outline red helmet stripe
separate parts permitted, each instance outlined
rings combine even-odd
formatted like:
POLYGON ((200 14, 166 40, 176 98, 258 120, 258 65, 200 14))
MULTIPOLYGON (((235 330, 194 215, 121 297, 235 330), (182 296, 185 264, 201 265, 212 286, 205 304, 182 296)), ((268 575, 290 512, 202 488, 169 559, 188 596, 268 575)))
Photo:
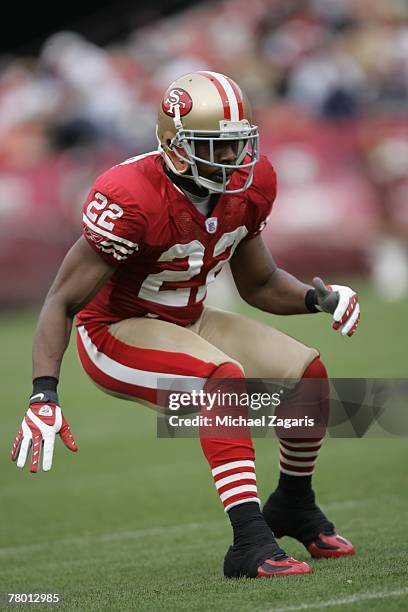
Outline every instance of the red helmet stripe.
POLYGON ((233 90, 236 97, 238 106, 239 120, 245 119, 244 118, 243 103, 242 94, 239 88, 235 82, 231 79, 227 77, 227 79, 231 86, 233 90))
POLYGON ((215 73, 204 71, 200 71, 197 73, 204 76, 213 82, 219 93, 223 104, 224 112, 224 119, 231 120, 231 112, 230 101, 227 93, 222 83, 217 77, 215 73))

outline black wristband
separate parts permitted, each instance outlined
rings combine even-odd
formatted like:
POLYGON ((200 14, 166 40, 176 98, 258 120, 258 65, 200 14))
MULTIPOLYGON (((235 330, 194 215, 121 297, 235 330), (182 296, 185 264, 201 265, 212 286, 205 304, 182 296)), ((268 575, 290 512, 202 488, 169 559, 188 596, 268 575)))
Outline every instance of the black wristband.
POLYGON ((50 376, 45 376, 41 377, 38 377, 33 380, 33 388, 32 393, 30 399, 30 403, 33 401, 39 401, 50 402, 58 404, 59 403, 57 391, 58 379, 54 377, 50 376))
POLYGON ((306 294, 305 297, 305 305, 307 309, 310 313, 315 313, 320 312, 319 310, 316 306, 316 290, 314 289, 309 289, 306 294))

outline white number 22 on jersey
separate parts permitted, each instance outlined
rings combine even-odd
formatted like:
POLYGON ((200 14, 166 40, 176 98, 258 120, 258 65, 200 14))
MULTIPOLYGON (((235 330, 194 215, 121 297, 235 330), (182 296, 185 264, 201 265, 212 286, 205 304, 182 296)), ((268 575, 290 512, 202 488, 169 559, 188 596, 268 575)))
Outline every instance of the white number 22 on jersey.
POLYGON ((96 198, 89 203, 86 209, 86 215, 92 222, 109 231, 112 231, 114 227, 114 221, 115 220, 123 216, 123 209, 115 203, 110 203, 108 206, 108 199, 102 193, 96 192, 94 198, 96 198), (113 220, 109 222, 105 219, 109 219, 113 220), (103 210, 102 213, 95 212, 103 210))
MULTIPOLYGON (((145 300, 167 306, 173 306, 178 307, 187 306, 189 301, 191 288, 177 288, 160 291, 163 282, 171 282, 178 283, 187 281, 200 273, 203 265, 205 246, 199 240, 194 240, 189 243, 174 245, 162 254, 158 261, 163 262, 170 262, 180 258, 188 258, 188 269, 179 271, 165 270, 158 273, 148 275, 141 286, 138 296, 145 300)), ((217 273, 221 270, 225 262, 231 258, 238 244, 248 233, 246 226, 240 226, 231 232, 223 234, 214 247, 213 257, 217 257, 225 253, 230 246, 231 248, 229 255, 217 262, 215 266, 209 271, 206 278, 205 285, 200 286, 197 291, 196 302, 201 301, 205 296, 208 284, 214 281, 217 273)))

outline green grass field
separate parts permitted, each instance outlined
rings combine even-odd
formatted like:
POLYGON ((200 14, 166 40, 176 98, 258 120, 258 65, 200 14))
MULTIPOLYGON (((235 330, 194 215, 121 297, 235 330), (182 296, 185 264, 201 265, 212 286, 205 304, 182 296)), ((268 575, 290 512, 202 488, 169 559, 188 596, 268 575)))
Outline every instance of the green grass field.
MULTIPOLYGON (((9 449, 26 407, 26 399, 30 390, 30 352, 35 315, 30 313, 3 314, 1 322, 2 385, 0 592, 61 592, 62 602, 57 609, 90 611, 171 610, 277 612, 318 609, 387 611, 408 609, 407 474, 408 470, 407 439, 327 440, 314 480, 320 503, 344 535, 352 539, 359 553, 353 558, 328 561, 311 561, 313 575, 304 577, 230 581, 222 578, 222 560, 230 540, 230 530, 197 440, 156 440, 156 417, 145 408, 111 398, 95 388, 82 372, 73 344, 64 362, 59 395, 81 451, 73 456, 57 441, 52 472, 32 475, 26 470, 20 471, 9 460, 9 449)), ((407 377, 406 304, 389 305, 378 302, 369 289, 356 285, 361 291, 363 315, 358 334, 352 339, 339 338, 331 329, 325 315, 288 318, 259 317, 319 348, 332 376, 361 377, 407 377)), ((274 486, 278 475, 276 441, 269 438, 256 440, 258 483, 263 500, 274 486)), ((307 561, 307 552, 293 540, 281 541, 288 553, 307 561)), ((25 605, 13 607, 23 610, 45 607, 25 605)))

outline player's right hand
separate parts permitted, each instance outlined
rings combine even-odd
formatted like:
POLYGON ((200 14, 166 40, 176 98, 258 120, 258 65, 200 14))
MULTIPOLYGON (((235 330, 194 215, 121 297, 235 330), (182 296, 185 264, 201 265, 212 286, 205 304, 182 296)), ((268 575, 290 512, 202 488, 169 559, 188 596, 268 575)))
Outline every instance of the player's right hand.
POLYGON ((49 402, 44 394, 37 394, 31 398, 29 408, 24 417, 19 431, 15 439, 12 449, 12 460, 17 462, 18 468, 23 468, 30 450, 32 448, 30 470, 33 474, 38 471, 42 454, 42 467, 44 471, 50 470, 52 465, 53 453, 56 434, 60 435, 61 439, 69 450, 76 452, 78 448, 74 440, 67 422, 60 407, 54 402, 49 402), (36 401, 41 395, 45 398, 45 401, 36 401))

